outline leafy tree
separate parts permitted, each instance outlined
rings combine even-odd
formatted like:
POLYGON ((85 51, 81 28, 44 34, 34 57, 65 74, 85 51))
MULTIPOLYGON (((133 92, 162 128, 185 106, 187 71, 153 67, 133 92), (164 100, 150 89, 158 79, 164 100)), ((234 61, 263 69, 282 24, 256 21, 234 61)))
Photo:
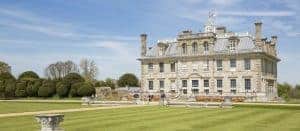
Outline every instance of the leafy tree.
POLYGON ((27 96, 26 89, 26 82, 21 81, 23 82, 18 82, 16 85, 16 87, 15 96, 20 97, 26 97, 27 96))
POLYGON ((78 97, 79 96, 77 92, 80 87, 84 85, 82 84, 85 82, 80 82, 72 84, 69 95, 72 97, 78 97))
POLYGON ((75 83, 82 82, 84 82, 84 78, 80 75, 77 73, 70 73, 63 78, 63 82, 64 82, 69 85, 71 85, 75 83))
POLYGON ((8 80, 11 80, 16 81, 16 79, 12 74, 8 72, 3 72, 5 73, 0 73, 0 80, 4 81, 4 82, 8 80))
POLYGON ((105 81, 106 86, 111 87, 111 89, 115 89, 116 85, 113 79, 109 78, 108 77, 105 81))
POLYGON ((7 63, 0 61, 0 74, 5 73, 10 73, 10 69, 11 70, 9 65, 7 63))
POLYGON ((127 74, 124 74, 119 78, 118 83, 119 87, 123 87, 130 86, 137 87, 138 85, 138 79, 135 75, 130 73, 125 73, 127 74))
POLYGON ((78 88, 77 92, 78 96, 90 96, 94 94, 95 94, 95 89, 92 85, 91 83, 82 83, 80 87, 78 88))
POLYGON ((0 81, 0 98, 4 98, 5 96, 5 86, 3 81, 0 81))
POLYGON ((69 88, 67 84, 63 82, 58 82, 57 86, 56 87, 56 91, 59 97, 67 97, 69 92, 69 88))
POLYGON ((106 82, 102 80, 99 81, 98 80, 95 84, 95 87, 105 87, 106 86, 106 82))
POLYGON ((42 86, 39 88, 38 92, 38 96, 43 97, 50 97, 54 95, 56 90, 55 88, 55 84, 54 82, 50 80, 45 80, 47 81, 44 81, 42 86))
POLYGON ((21 73, 18 78, 18 80, 26 80, 39 79, 39 77, 35 72, 31 71, 27 71, 22 73, 21 73))
POLYGON ((30 80, 27 84, 26 91, 28 95, 29 96, 33 97, 38 96, 38 91, 40 86, 41 88, 42 84, 41 80, 37 79, 39 80, 31 81, 30 80))

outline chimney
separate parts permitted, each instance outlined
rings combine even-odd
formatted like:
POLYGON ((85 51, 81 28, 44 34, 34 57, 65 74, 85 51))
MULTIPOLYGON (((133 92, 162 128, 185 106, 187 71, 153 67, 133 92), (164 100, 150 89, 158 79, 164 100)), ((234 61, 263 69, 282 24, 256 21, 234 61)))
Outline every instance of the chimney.
POLYGON ((255 40, 257 41, 261 41, 262 35, 262 22, 255 22, 255 40))
POLYGON ((140 35, 141 41, 141 56, 145 56, 147 51, 147 34, 142 34, 140 35))
POLYGON ((226 27, 222 26, 216 28, 216 33, 218 34, 222 34, 226 33, 226 27))
POLYGON ((276 45, 277 43, 277 36, 271 36, 271 43, 272 45, 276 45))

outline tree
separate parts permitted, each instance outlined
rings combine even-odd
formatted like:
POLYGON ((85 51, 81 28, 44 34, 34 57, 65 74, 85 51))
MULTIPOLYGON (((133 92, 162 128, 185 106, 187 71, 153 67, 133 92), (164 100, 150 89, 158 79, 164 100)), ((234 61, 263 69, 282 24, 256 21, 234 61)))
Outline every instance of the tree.
POLYGON ((80 87, 84 85, 82 84, 85 82, 78 82, 73 84, 72 84, 69 95, 72 97, 78 97, 79 96, 77 92, 80 87))
POLYGON ((22 73, 21 73, 18 78, 18 80, 26 80, 39 79, 39 77, 35 72, 31 71, 27 71, 22 73))
POLYGON ((38 92, 38 96, 43 97, 49 97, 54 95, 56 90, 55 89, 55 83, 53 81, 49 80, 45 80, 42 85, 39 89, 38 92))
POLYGON ((41 88, 42 84, 41 80, 37 79, 38 80, 28 82, 27 85, 26 91, 28 95, 28 96, 32 96, 33 97, 38 96, 38 91, 40 86, 41 88))
POLYGON ((113 79, 109 78, 108 77, 105 81, 106 86, 111 87, 111 89, 115 89, 116 85, 113 79))
POLYGON ((0 73, 0 80, 4 81, 11 80, 16 81, 16 79, 12 74, 8 72, 3 72, 5 73, 0 73))
POLYGON ((94 94, 95 94, 95 88, 93 87, 91 83, 87 83, 85 82, 86 83, 82 83, 80 87, 78 88, 77 92, 78 96, 90 96, 94 94))
POLYGON ((3 81, 0 81, 0 98, 4 98, 5 96, 5 86, 3 81))
POLYGON ((99 81, 98 80, 95 84, 95 87, 105 87, 106 86, 106 82, 102 80, 99 81))
POLYGON ((55 63, 53 63, 49 65, 48 66, 45 70, 45 73, 48 78, 56 80, 57 79, 61 79, 70 73, 79 73, 79 70, 77 65, 73 62, 69 60, 64 62, 60 61, 59 61, 55 63))
POLYGON ((127 74, 124 74, 119 78, 118 83, 119 87, 123 87, 130 86, 137 87, 138 85, 138 79, 135 75, 130 73, 125 73, 127 74))
POLYGON ((14 97, 15 95, 16 85, 15 84, 15 80, 11 79, 6 81, 5 82, 5 87, 6 85, 5 90, 5 97, 14 97))
POLYGON ((11 68, 10 67, 7 63, 0 61, 0 74, 5 73, 10 73, 11 68))
POLYGON ((80 61, 80 65, 82 72, 82 74, 86 81, 93 82, 95 80, 98 70, 98 69, 95 62, 92 60, 87 59, 83 59, 80 61))
POLYGON ((16 87, 15 96, 20 97, 26 97, 27 96, 26 89, 26 82, 22 81, 20 83, 19 81, 16 85, 16 87))

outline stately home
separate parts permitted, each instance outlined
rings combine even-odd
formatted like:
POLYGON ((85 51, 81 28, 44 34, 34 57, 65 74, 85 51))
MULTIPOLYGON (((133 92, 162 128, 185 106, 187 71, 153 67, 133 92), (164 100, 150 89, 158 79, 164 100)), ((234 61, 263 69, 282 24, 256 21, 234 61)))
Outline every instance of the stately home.
POLYGON ((210 15, 203 32, 194 32, 187 30, 180 32, 177 36, 175 40, 170 41, 166 40, 157 42, 153 47, 147 47, 147 34, 141 34, 141 57, 137 60, 141 60, 141 85, 143 92, 147 94, 158 95, 161 93, 190 97, 199 96, 238 96, 243 97, 247 100, 256 101, 270 101, 277 97, 277 90, 276 86, 277 78, 277 63, 279 59, 277 56, 277 36, 272 36, 270 40, 262 37, 262 22, 254 22, 255 34, 251 34, 247 32, 243 33, 237 33, 229 31, 223 26, 216 26, 214 22, 214 18, 210 15))

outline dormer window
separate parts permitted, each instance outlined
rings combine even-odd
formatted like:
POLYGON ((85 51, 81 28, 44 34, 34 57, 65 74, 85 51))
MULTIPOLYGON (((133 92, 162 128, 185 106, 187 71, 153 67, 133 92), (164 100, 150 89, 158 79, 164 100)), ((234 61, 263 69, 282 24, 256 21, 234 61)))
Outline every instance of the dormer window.
POLYGON ((195 41, 192 45, 194 55, 195 54, 198 52, 198 45, 195 41))
POLYGON ((233 36, 234 37, 230 37, 229 39, 229 43, 228 47, 230 51, 235 51, 237 46, 239 42, 239 39, 238 38, 233 36))
POLYGON ((187 47, 186 43, 183 43, 182 46, 182 54, 186 54, 187 52, 187 47))

